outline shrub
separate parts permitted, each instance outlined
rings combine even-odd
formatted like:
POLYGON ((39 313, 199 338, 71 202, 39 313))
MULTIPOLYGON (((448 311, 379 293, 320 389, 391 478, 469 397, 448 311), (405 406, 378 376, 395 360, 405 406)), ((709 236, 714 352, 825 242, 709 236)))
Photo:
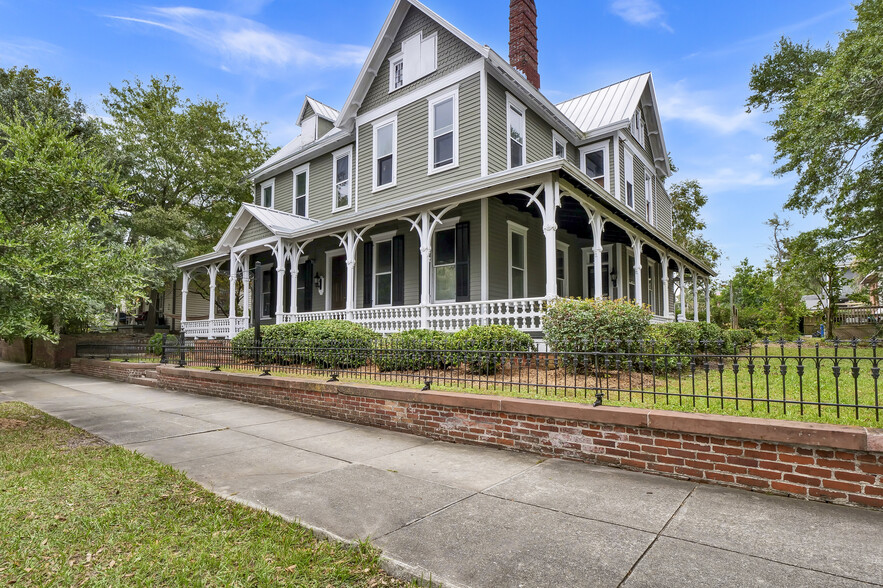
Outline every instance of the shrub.
POLYGON ((438 331, 422 329, 415 329, 391 334, 379 341, 375 355, 375 363, 381 371, 407 370, 414 371, 435 368, 444 368, 452 359, 450 352, 452 344, 450 334, 438 331))
POLYGON ((651 311, 628 300, 603 300, 569 298, 557 300, 548 305, 544 317, 544 328, 546 340, 552 350, 562 352, 592 351, 597 343, 617 341, 621 343, 628 341, 636 342, 646 339, 650 325, 651 311))
POLYGON ((249 328, 242 331, 233 337, 231 341, 231 346, 234 357, 242 359, 250 356, 249 350, 254 344, 254 328, 249 328))
MULTIPOLYGON (((164 334, 160 333, 153 334, 148 341, 146 348, 147 352, 153 355, 162 355, 163 339, 164 334)), ((178 346, 178 340, 174 335, 168 334, 166 336, 166 346, 178 346)))
POLYGON ((723 332, 727 338, 728 347, 732 350, 733 348, 740 349, 745 349, 754 343, 756 339, 754 332, 749 329, 730 329, 723 332))
POLYGON ((535 346, 531 337, 509 325, 474 325, 453 334, 450 338, 451 348, 461 353, 456 354, 470 373, 491 374, 500 369, 507 358, 511 356, 511 352, 526 352, 535 350, 535 346))
POLYGON ((374 331, 352 322, 341 320, 318 320, 296 323, 286 323, 268 326, 262 329, 262 361, 269 363, 302 363, 315 364, 320 367, 333 367, 346 368, 364 366, 367 362, 375 340, 378 336, 374 331))

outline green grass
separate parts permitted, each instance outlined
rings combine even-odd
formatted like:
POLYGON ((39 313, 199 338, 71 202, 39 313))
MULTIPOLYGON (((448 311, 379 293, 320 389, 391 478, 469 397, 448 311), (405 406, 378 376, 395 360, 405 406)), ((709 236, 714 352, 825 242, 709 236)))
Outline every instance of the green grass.
POLYGON ((309 530, 271 515, 217 497, 172 469, 119 447, 107 445, 87 433, 21 403, 0 403, 0 584, 33 586, 90 584, 98 586, 163 585, 252 586, 260 585, 373 587, 402 585, 380 570, 377 550, 366 544, 351 546, 316 539, 309 530))

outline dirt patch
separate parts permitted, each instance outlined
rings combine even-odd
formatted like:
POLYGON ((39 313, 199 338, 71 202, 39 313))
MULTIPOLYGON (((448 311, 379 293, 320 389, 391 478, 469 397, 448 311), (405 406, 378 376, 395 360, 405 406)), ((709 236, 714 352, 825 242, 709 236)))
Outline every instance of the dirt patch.
POLYGON ((100 438, 89 435, 83 435, 79 436, 76 436, 69 439, 64 443, 63 448, 69 450, 84 448, 103 447, 110 445, 107 442, 100 438))
POLYGON ((0 430, 11 430, 20 429, 26 427, 28 423, 25 421, 14 419, 0 418, 0 430))

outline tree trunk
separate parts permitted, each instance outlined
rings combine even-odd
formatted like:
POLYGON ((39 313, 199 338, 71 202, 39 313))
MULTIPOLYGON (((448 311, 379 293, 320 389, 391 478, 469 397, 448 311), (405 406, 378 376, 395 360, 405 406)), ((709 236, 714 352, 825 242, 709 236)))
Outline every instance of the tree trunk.
POLYGON ((144 330, 145 334, 152 335, 155 331, 157 315, 158 295, 158 291, 153 287, 150 292, 150 301, 145 322, 144 330))

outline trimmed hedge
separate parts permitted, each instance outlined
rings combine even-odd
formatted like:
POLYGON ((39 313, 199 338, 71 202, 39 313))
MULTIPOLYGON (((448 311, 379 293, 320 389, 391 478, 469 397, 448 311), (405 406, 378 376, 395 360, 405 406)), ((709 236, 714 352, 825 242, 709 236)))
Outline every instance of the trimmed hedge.
POLYGON ((438 331, 423 329, 414 329, 391 334, 378 341, 375 353, 374 362, 381 371, 417 371, 425 369, 440 368, 446 367, 453 359, 450 351, 453 345, 450 334, 438 331))
MULTIPOLYGON (((146 348, 147 352, 154 355, 162 355, 163 339, 164 334, 160 333, 156 333, 149 338, 146 348)), ((178 346, 178 340, 176 336, 170 334, 166 334, 166 346, 178 346)))
MULTIPOLYGON (((262 326, 261 331, 262 337, 260 362, 265 363, 294 364, 314 364, 320 367, 332 367, 347 368, 363 366, 368 362, 377 333, 358 324, 341 320, 318 320, 293 323, 287 323, 262 326)), ((247 359, 250 355, 248 349, 254 346, 254 329, 248 329, 235 336, 232 342, 233 352, 238 357, 247 359)))
POLYGON ((548 305, 543 320, 546 341, 553 351, 564 352, 592 351, 596 343, 601 341, 636 342, 646 339, 650 326, 651 310, 624 299, 614 300, 606 300, 567 298, 557 300, 548 305))
POLYGON ((490 374, 495 373, 512 354, 506 352, 524 352, 536 350, 531 336, 508 325, 474 325, 451 335, 450 340, 452 349, 458 351, 460 362, 464 363, 469 373, 490 374))

